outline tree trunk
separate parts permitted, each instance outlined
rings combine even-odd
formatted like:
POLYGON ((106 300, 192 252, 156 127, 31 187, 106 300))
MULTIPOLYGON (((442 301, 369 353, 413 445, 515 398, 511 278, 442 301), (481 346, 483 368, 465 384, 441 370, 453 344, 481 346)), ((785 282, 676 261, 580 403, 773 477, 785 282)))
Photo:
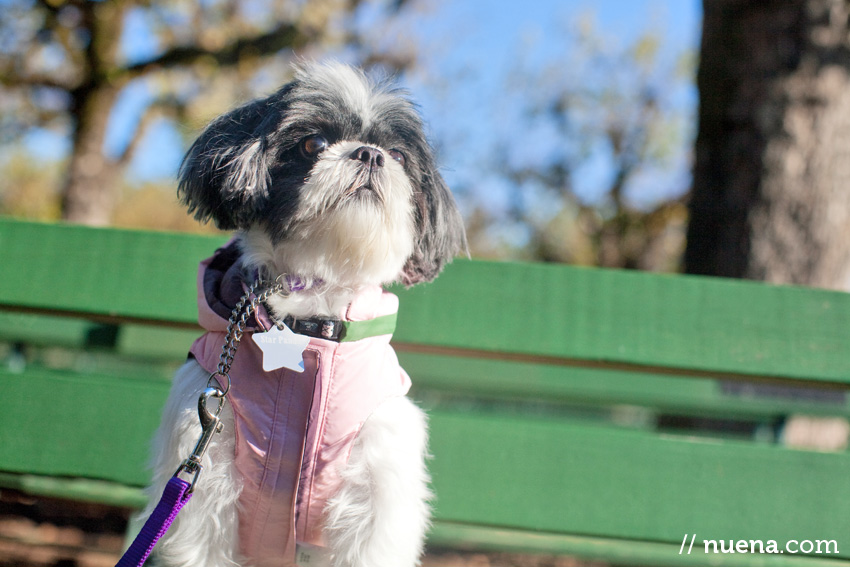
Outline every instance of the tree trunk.
POLYGON ((107 85, 94 87, 76 94, 74 99, 76 126, 73 138, 73 146, 63 193, 63 218, 68 221, 91 225, 103 226, 110 223, 117 196, 117 185, 120 175, 120 168, 106 157, 103 147, 109 115, 118 93, 117 88, 107 85))
POLYGON ((71 91, 71 114, 74 120, 73 143, 62 199, 62 213, 65 220, 86 224, 103 226, 110 223, 117 198, 117 183, 120 177, 120 167, 108 159, 104 152, 104 142, 110 114, 121 88, 121 82, 116 75, 121 33, 125 15, 131 4, 125 0, 102 2, 86 2, 81 5, 81 16, 90 39, 84 54, 85 70, 79 87, 71 91))
POLYGON ((685 266, 686 272, 844 289, 850 284, 850 73, 850 42, 848 38, 848 15, 850 4, 845 0, 705 0, 700 66, 697 81, 700 94, 699 130, 697 140, 685 266))

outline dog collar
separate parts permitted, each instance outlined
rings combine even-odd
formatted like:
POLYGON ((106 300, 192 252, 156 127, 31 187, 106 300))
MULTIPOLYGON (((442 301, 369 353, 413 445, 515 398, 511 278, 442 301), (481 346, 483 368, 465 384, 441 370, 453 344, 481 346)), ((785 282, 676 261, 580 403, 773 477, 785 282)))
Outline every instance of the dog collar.
POLYGON ((324 284, 323 280, 317 278, 312 280, 303 279, 297 275, 286 274, 283 278, 290 291, 302 291, 311 287, 318 287, 324 284))
MULTIPOLYGON (((349 342, 381 335, 393 334, 396 325, 397 313, 391 314, 364 321, 348 321, 337 319, 316 317, 298 318, 289 315, 284 318, 283 323, 296 334, 337 342, 349 342)), ((282 279, 290 291, 302 291, 311 287, 323 285, 324 281, 320 279, 307 280, 297 275, 285 274, 282 279)), ((259 271, 255 273, 259 278, 259 271)))
POLYGON ((396 326, 397 314, 395 313, 363 321, 347 321, 336 319, 314 318, 295 318, 288 315, 283 321, 294 333, 337 342, 349 342, 371 337, 393 334, 396 326))
MULTIPOLYGON (((218 250, 213 257, 209 259, 199 284, 201 287, 199 300, 205 303, 211 311, 226 321, 246 289, 245 281, 254 281, 259 279, 259 270, 246 270, 240 264, 241 252, 236 242, 231 242, 218 250)), ((371 337, 393 334, 396 324, 396 313, 362 321, 349 321, 333 318, 312 317, 300 318, 286 317, 283 322, 295 333, 315 338, 337 342, 349 342, 371 337)), ((302 291, 313 286, 323 285, 324 281, 317 278, 312 279, 288 274, 281 277, 280 283, 291 291, 302 291)), ((253 315, 252 322, 246 331, 268 331, 276 322, 270 316, 262 302, 253 315)))
MULTIPOLYGON (((282 281, 288 289, 290 291, 303 291, 310 288, 323 286, 324 280, 317 278, 303 278, 296 274, 288 274, 288 273, 281 276, 282 281)), ((257 281, 263 278, 262 277, 259 268, 254 268, 250 274, 249 281, 257 281)))
POLYGON ((371 337, 393 334, 396 326, 397 312, 365 320, 351 321, 334 318, 313 317, 296 318, 289 314, 280 322, 273 319, 265 303, 261 303, 253 317, 258 330, 266 331, 282 322, 294 333, 311 337, 338 342, 349 342, 371 337))

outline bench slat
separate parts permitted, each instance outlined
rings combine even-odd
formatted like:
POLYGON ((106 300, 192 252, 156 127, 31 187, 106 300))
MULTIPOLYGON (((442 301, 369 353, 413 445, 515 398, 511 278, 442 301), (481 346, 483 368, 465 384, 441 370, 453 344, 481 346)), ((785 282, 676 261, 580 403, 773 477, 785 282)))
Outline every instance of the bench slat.
POLYGON ((147 500, 141 488, 108 481, 80 478, 56 477, 26 474, 0 473, 0 488, 15 490, 31 495, 78 501, 94 502, 111 506, 139 509, 145 505, 147 500))
MULTIPOLYGON (((695 545, 692 554, 680 553, 680 545, 528 531, 468 525, 436 520, 429 531, 428 544, 437 548, 449 547, 455 549, 478 551, 487 550, 496 551, 564 555, 590 558, 618 564, 653 567, 702 567, 708 558, 714 567, 762 567, 767 564, 773 567, 846 567, 849 562, 821 556, 816 558, 797 555, 774 555, 769 557, 769 564, 761 555, 719 554, 706 556, 699 544, 695 545)), ((96 502, 108 505, 140 509, 147 501, 141 489, 103 481, 74 478, 74 479, 0 473, 0 487, 21 491, 31 495, 96 502)))
POLYGON ((40 346, 51 346, 78 349, 86 348, 92 346, 91 335, 98 328, 98 324, 84 320, 65 317, 4 312, 0 312, 0 341, 25 344, 32 344, 40 346))
MULTIPOLYGON (((437 495, 436 518, 444 522, 607 538, 611 537, 677 544, 686 532, 708 539, 839 539, 850 531, 850 484, 837 482, 850 466, 850 455, 789 450, 762 444, 660 436, 644 431, 550 419, 518 418, 495 413, 436 410, 431 415, 432 482, 437 495)), ((29 369, 23 375, 0 374, 4 393, 6 427, 0 429, 0 470, 47 476, 71 476, 143 486, 149 477, 145 467, 149 443, 169 384, 163 382, 71 376, 55 371, 29 369)))
POLYGON ((158 424, 170 383, 162 380, 118 379, 113 377, 35 368, 30 366, 21 374, 0 370, 4 407, 4 427, 0 428, 0 471, 97 479, 138 486, 144 485, 148 480, 147 462, 151 436, 158 424))
POLYGON ((796 413, 830 416, 850 416, 850 401, 845 391, 785 385, 733 383, 710 379, 599 368, 581 368, 451 356, 430 355, 403 351, 398 353, 400 362, 412 378, 414 390, 423 392, 436 391, 450 394, 500 400, 544 400, 553 404, 589 405, 594 406, 628 405, 681 414, 736 418, 769 418, 796 413))
MULTIPOLYGON (((682 376, 634 372, 601 368, 581 368, 464 357, 432 355, 402 351, 399 355, 401 363, 414 379, 414 387, 421 392, 436 391, 444 394, 508 400, 544 400, 553 404, 588 405, 593 406, 630 405, 674 413, 745 419, 770 419, 793 412, 829 416, 850 416, 850 401, 845 391, 762 384, 733 383, 682 376)), ((133 358, 132 374, 168 377, 174 366, 183 362, 190 346, 200 333, 200 329, 177 329, 127 323, 108 332, 108 326, 72 318, 0 312, 0 339, 30 345, 79 349, 95 348, 102 352, 133 358)), ((117 374, 131 372, 130 361, 122 358, 109 364, 117 374)), ((97 368, 98 372, 108 372, 107 368, 97 368)))
POLYGON ((494 528, 438 521, 431 529, 428 540, 430 545, 470 550, 489 550, 574 556, 599 560, 616 565, 659 567, 749 567, 848 567, 849 562, 838 559, 830 559, 828 555, 809 557, 800 555, 726 554, 705 554, 696 542, 691 554, 687 554, 687 545, 680 555, 681 543, 675 544, 628 540, 614 540, 605 538, 494 528))
MULTIPOLYGON (((655 435, 636 430, 549 420, 517 419, 507 417, 438 412, 432 414, 431 435, 434 457, 430 467, 437 496, 437 517, 444 521, 514 529, 662 542, 679 545, 685 533, 697 533, 699 539, 845 540, 850 527, 850 483, 838 483, 850 466, 850 455, 839 453, 816 453, 750 443, 655 435)), ((843 558, 850 557, 850 549, 839 549, 843 558)))
POLYGON ((0 283, 0 305, 22 309, 63 312, 111 318, 121 318, 197 327, 196 282, 197 263, 224 242, 226 238, 174 233, 98 228, 57 224, 53 225, 0 219, 0 265, 14 267, 6 271, 0 283))
POLYGON ((755 376, 844 383, 850 382, 850 294, 715 278, 665 275, 554 265, 460 261, 455 263, 433 284, 399 292, 402 302, 395 339, 400 349, 448 354, 466 352, 467 356, 654 372, 701 376, 724 375, 732 380, 755 376))
MULTIPOLYGON (((439 353, 582 367, 586 366, 707 377, 724 376, 729 379, 764 377, 777 380, 812 380, 834 385, 850 383, 850 295, 836 292, 764 285, 752 282, 544 265, 466 261, 456 261, 435 283, 407 290, 397 289, 402 301, 395 341, 400 350, 434 349, 439 353)), ((225 238, 33 223, 0 219, 0 265, 13 266, 0 281, 0 307, 83 314, 119 321, 145 321, 195 328, 195 274, 197 262, 223 242, 225 238)))

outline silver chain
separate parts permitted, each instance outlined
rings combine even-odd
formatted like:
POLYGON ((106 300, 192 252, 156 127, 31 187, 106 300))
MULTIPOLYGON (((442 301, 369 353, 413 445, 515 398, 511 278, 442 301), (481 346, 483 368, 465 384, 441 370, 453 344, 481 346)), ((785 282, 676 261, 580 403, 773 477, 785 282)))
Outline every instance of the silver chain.
POLYGON ((193 476, 187 492, 193 491, 202 468, 202 460, 215 435, 222 430, 223 425, 220 416, 226 402, 226 398, 231 386, 229 374, 233 359, 242 337, 249 318, 256 310, 259 304, 274 294, 288 295, 289 291, 288 287, 278 281, 271 283, 258 295, 254 296, 255 289, 267 284, 258 279, 242 297, 232 311, 226 332, 226 336, 217 370, 210 375, 207 384, 198 401, 198 410, 202 433, 191 455, 181 463, 174 475, 175 477, 184 472, 193 476), (212 410, 206 406, 210 398, 218 399, 218 405, 212 410))
POLYGON ((207 387, 215 387, 213 381, 217 382, 220 390, 222 400, 227 394, 231 386, 229 371, 249 318, 256 310, 259 304, 275 294, 288 294, 287 286, 277 281, 270 284, 258 295, 254 295, 255 289, 268 283, 257 279, 249 288, 236 305, 231 314, 226 331, 226 336, 220 357, 217 369, 208 380, 207 387), (224 379, 224 385, 218 378, 224 379))

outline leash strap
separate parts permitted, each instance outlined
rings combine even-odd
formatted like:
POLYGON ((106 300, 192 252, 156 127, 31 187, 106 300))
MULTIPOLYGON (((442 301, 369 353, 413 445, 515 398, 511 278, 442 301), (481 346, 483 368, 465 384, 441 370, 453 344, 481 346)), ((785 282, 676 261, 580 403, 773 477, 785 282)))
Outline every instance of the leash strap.
POLYGON ((224 393, 219 389, 207 387, 202 393, 198 401, 199 416, 202 427, 202 434, 191 455, 178 468, 166 485, 161 499, 133 542, 115 567, 142 567, 157 543, 170 527, 179 512, 191 497, 194 487, 202 468, 202 459, 215 434, 221 430, 222 426, 219 415, 224 405, 224 393), (219 397, 220 401, 214 413, 208 410, 206 404, 210 397, 219 397), (181 479, 178 475, 184 472, 193 475, 191 482, 181 479))
POLYGON ((219 416, 224 406, 231 382, 228 373, 249 316, 256 310, 259 303, 276 293, 288 292, 282 283, 274 283, 256 297, 253 291, 263 283, 257 280, 246 292, 232 311, 217 371, 210 376, 206 387, 199 397, 198 408, 202 434, 189 458, 182 463, 165 487, 161 499, 137 536, 115 567, 142 567, 157 543, 167 531, 182 508, 189 500, 202 468, 202 458, 216 433, 221 432, 222 424, 219 416), (207 407, 209 398, 219 398, 218 406, 211 412, 207 407), (178 477, 181 472, 193 475, 191 483, 178 477), (247 309, 242 312, 247 302, 247 309))
POLYGON ((116 567, 142 567, 158 541, 166 532, 181 509, 191 499, 190 483, 175 476, 171 478, 167 484, 160 501, 133 542, 116 565, 116 567))

